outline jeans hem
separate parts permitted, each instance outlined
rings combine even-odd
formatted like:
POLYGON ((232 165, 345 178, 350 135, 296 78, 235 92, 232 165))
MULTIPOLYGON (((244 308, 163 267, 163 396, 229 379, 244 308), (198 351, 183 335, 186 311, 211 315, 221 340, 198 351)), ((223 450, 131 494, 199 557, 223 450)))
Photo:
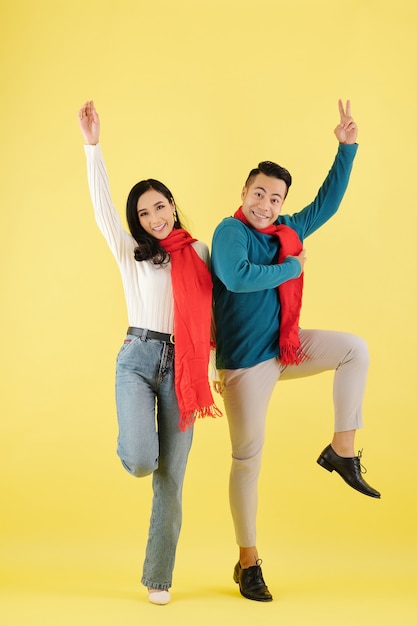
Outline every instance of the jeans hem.
POLYGON ((153 589, 161 591, 169 590, 171 586, 171 583, 157 583, 150 581, 150 580, 143 577, 140 582, 145 586, 150 589, 153 589))

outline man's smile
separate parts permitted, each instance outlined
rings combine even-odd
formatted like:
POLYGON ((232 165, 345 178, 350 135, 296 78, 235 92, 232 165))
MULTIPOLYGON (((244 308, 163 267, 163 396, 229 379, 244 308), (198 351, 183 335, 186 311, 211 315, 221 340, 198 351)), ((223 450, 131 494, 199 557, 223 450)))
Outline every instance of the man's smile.
POLYGON ((269 216, 257 213, 257 212, 253 210, 252 213, 256 218, 263 219, 269 219, 269 216))

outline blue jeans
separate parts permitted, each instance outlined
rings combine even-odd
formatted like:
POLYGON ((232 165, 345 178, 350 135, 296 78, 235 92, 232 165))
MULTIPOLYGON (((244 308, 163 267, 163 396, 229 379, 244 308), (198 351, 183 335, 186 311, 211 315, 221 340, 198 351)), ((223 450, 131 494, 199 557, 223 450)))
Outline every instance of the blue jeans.
POLYGON ((192 428, 182 433, 179 427, 179 411, 174 382, 174 345, 157 340, 143 339, 133 335, 127 335, 117 357, 116 370, 116 397, 119 431, 117 452, 126 470, 134 476, 141 477, 153 474, 153 498, 149 532, 141 583, 150 588, 164 590, 171 588, 176 551, 182 520, 182 490, 185 471, 193 434, 192 428))

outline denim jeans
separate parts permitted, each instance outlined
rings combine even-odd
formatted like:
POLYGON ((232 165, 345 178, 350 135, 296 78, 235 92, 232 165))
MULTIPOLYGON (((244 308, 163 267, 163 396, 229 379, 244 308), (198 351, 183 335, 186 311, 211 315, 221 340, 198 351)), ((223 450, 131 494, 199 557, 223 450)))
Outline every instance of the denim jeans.
POLYGON ((171 587, 176 550, 182 521, 182 490, 185 471, 193 434, 192 428, 184 432, 179 429, 179 411, 174 382, 174 345, 151 339, 145 339, 128 334, 117 356, 116 371, 116 400, 119 430, 117 453, 127 471, 134 476, 141 477, 152 474, 153 498, 148 539, 141 583, 150 588, 165 590, 171 587))

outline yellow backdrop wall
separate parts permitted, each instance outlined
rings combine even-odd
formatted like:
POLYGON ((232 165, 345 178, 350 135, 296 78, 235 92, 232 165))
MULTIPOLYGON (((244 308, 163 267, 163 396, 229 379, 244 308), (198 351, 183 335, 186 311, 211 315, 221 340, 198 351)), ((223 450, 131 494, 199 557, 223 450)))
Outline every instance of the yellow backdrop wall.
MULTIPOLYGON (((306 244, 308 256, 302 326, 349 330, 367 338, 372 358, 365 405, 365 429, 358 434, 358 445, 364 449, 371 482, 384 493, 380 503, 368 502, 319 470, 314 461, 332 433, 331 375, 279 385, 271 403, 262 478, 259 520, 261 550, 296 564, 295 544, 308 553, 312 546, 337 546, 343 537, 354 560, 358 546, 374 545, 378 572, 399 551, 407 555, 397 568, 415 579, 416 545, 416 427, 415 356, 417 347, 414 230, 417 226, 415 192, 416 87, 415 74, 417 10, 414 0, 346 0, 291 0, 209 0, 89 0, 2 0, 0 33, 1 105, 0 127, 1 283, 1 376, 0 471, 5 582, 9 590, 45 574, 52 557, 37 560, 40 554, 64 554, 69 564, 73 546, 94 540, 99 569, 112 539, 120 571, 125 557, 134 571, 145 544, 150 502, 150 483, 133 481, 121 469, 115 454, 114 359, 128 322, 117 268, 94 222, 76 110, 87 99, 94 98, 102 120, 102 145, 111 181, 113 200, 123 217, 127 192, 137 180, 152 175, 170 186, 193 234, 209 244, 216 224, 237 208, 245 175, 262 159, 276 160, 292 172, 294 183, 284 209, 293 213, 311 200, 331 165, 337 146, 332 130, 338 121, 337 98, 350 98, 359 130, 359 149, 350 185, 339 214, 306 244)), ((181 545, 221 568, 231 567, 236 554, 227 498, 229 447, 226 417, 198 423, 184 493, 185 519, 181 545)))

